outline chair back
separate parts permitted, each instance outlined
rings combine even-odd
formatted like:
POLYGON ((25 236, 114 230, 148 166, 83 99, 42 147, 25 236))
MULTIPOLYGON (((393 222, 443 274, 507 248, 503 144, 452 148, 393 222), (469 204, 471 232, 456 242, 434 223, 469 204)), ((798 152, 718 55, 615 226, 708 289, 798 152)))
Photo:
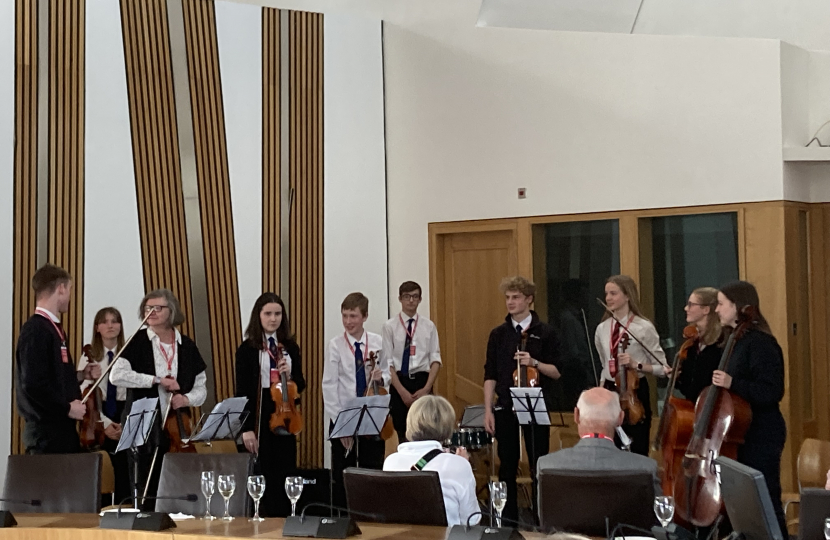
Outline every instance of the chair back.
POLYGON ((358 521, 372 521, 401 524, 447 526, 446 511, 439 476, 436 471, 382 471, 358 468, 347 468, 343 474, 348 510, 354 512, 358 521), (413 504, 413 499, 402 494, 417 494, 417 504, 413 504))
MULTIPOLYGON (((218 475, 235 474, 236 488, 230 499, 229 514, 235 517, 244 517, 249 515, 253 505, 247 491, 247 477, 252 474, 255 455, 247 453, 221 454, 166 453, 163 459, 157 496, 162 497, 183 497, 193 493, 197 495, 198 501, 170 500, 158 499, 154 506, 157 512, 175 513, 179 512, 195 516, 204 515, 206 508, 206 499, 201 490, 201 471, 215 471, 217 487, 211 500, 211 515, 222 516, 224 512, 224 500, 218 492, 218 475)), ((268 486, 269 489, 282 489, 282 486, 268 486)))
POLYGON ((800 489, 809 488, 824 487, 826 482, 826 474, 830 466, 830 442, 809 438, 803 441, 799 453, 797 463, 797 474, 800 489))
POLYGON ((540 522, 543 531, 559 530, 591 536, 605 537, 619 524, 626 524, 648 530, 657 523, 653 512, 654 494, 654 482, 652 474, 648 472, 577 470, 556 470, 546 469, 539 472, 539 498, 540 522))
POLYGON ((4 491, 4 498, 17 501, 36 500, 42 501, 39 507, 21 503, 2 503, 3 509, 20 513, 98 513, 101 507, 101 478, 102 456, 97 453, 69 454, 13 455, 8 457, 4 491))
POLYGON ((102 450, 97 452, 97 453, 101 455, 102 462, 101 463, 101 491, 102 495, 113 495, 115 491, 115 477, 114 468, 109 452, 102 450))

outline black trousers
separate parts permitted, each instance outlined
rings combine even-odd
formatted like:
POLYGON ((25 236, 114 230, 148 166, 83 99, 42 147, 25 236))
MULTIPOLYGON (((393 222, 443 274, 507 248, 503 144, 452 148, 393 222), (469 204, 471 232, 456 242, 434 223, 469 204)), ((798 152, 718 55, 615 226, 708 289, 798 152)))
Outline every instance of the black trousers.
MULTIPOLYGON (((518 520, 517 485, 516 481, 520 456, 519 435, 520 425, 515 414, 507 408, 495 412, 495 434, 498 444, 498 454, 500 462, 499 473, 499 480, 507 483, 507 501, 501 516, 509 520, 518 520)), ((521 426, 532 479, 532 504, 534 519, 538 520, 537 497, 538 488, 536 468, 538 458, 549 453, 550 426, 521 426)))
MULTIPOLYGON (((331 441, 332 493, 332 504, 339 507, 346 508, 346 498, 343 480, 343 471, 349 467, 357 467, 380 470, 382 469, 385 455, 385 442, 378 437, 358 437, 356 445, 352 447, 348 455, 345 455, 346 449, 338 438, 331 441)), ((334 425, 330 424, 329 433, 334 425)))
MULTIPOLYGON (((392 417, 393 425, 398 436, 399 443, 407 442, 406 433, 406 423, 409 407, 405 405, 400 395, 394 385, 391 385, 390 392, 390 413, 392 417)), ((397 376, 402 386, 411 393, 421 389, 426 385, 430 374, 426 372, 421 372, 407 375, 397 372, 397 376)))
MULTIPOLYGON (((118 444, 117 440, 105 438, 102 449, 108 452, 114 470, 115 486, 114 496, 115 504, 119 503, 126 498, 130 496, 130 475, 128 459, 128 451, 123 451, 119 453, 115 452, 118 444)), ((121 401, 116 401, 116 413, 113 418, 121 419, 125 403, 121 401)), ((110 502, 106 502, 105 506, 110 504, 110 502)))
POLYGON ((771 444, 747 443, 740 447, 738 453, 738 462, 760 471, 764 476, 771 499, 774 512, 782 532, 783 538, 789 538, 785 517, 781 500, 781 494, 782 490, 780 481, 781 467, 781 458, 783 450, 783 445, 771 444))
POLYGON ((68 418, 55 423, 46 423, 26 420, 22 436, 23 443, 27 454, 46 454, 77 453, 81 451, 79 437, 77 431, 77 422, 68 418))
POLYGON ((261 400, 263 410, 259 438, 260 449, 259 458, 255 466, 255 472, 264 476, 266 480, 266 489, 260 504, 260 515, 264 517, 285 517, 290 515, 291 504, 285 492, 285 479, 290 476, 295 476, 297 471, 297 445, 296 436, 288 434, 276 435, 270 430, 269 423, 271 415, 275 409, 273 401, 270 395, 270 389, 264 389, 261 400))
MULTIPOLYGON (((630 452, 646 456, 648 456, 650 443, 650 431, 652 419, 651 399, 649 385, 647 377, 643 377, 639 379, 639 385, 636 393, 638 400, 642 403, 644 410, 644 417, 639 423, 632 425, 625 423, 622 425, 623 430, 631 440, 630 452)), ((613 391, 617 391, 615 383, 605 380, 605 388, 613 391)), ((622 444, 617 435, 615 435, 615 444, 621 448, 622 444)))

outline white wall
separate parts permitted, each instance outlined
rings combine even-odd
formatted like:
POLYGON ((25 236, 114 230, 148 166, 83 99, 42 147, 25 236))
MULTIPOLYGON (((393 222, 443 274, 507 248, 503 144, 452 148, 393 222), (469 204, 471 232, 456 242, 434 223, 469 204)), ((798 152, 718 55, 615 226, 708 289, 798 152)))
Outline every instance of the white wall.
POLYGON ((240 308, 242 328, 246 327, 253 303, 262 292, 262 31, 262 8, 255 6, 219 1, 215 5, 218 47, 221 77, 229 171, 240 308))
POLYGON ((88 0, 86 5, 85 130, 85 234, 84 267, 84 335, 73 337, 79 343, 90 343, 94 316, 101 307, 114 306, 122 312, 124 331, 128 337, 137 327, 139 302, 145 293, 138 222, 137 195, 135 182, 119 0, 88 0))
POLYGON ((5 482, 6 459, 11 447, 11 422, 12 416, 9 411, 14 410, 12 402, 12 364, 14 360, 12 335, 13 255, 13 188, 14 118, 15 2, 0 2, 0 253, 4 254, 0 259, 0 352, 0 393, 3 397, 0 403, 0 486, 5 482))
MULTIPOLYGON (((324 271, 324 325, 326 341, 343 333, 339 306, 347 294, 358 291, 364 293, 370 301, 367 330, 378 333, 388 317, 387 289, 386 196, 384 160, 383 78, 381 34, 380 22, 347 15, 327 15, 324 19, 324 271)), ((330 447, 326 444, 326 458, 328 462, 330 447)))

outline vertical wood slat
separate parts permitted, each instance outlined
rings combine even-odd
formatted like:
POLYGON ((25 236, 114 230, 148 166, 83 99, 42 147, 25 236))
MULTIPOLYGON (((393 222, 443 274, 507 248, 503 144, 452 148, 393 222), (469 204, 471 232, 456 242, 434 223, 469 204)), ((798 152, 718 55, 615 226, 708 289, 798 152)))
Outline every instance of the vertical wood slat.
POLYGON ((280 107, 280 84, 281 62, 280 39, 280 13, 278 9, 263 7, 262 12, 262 122, 263 147, 262 176, 263 193, 262 202, 262 283, 263 291, 280 292, 281 201, 280 190, 281 173, 280 164, 280 128, 281 124, 280 107))
POLYGON ((66 269, 74 279, 73 297, 68 311, 61 319, 69 338, 70 351, 76 361, 80 358, 83 341, 83 294, 84 210, 84 127, 85 3, 51 0, 49 22, 49 152, 50 173, 49 178, 48 261, 66 269))
POLYGON ((234 372, 234 353, 242 338, 235 249, 232 216, 230 186, 214 5, 213 0, 182 0, 187 55, 194 137, 207 291, 213 356, 215 387, 217 402, 235 394, 234 372))
POLYGON ((193 337, 192 300, 185 223, 172 71, 169 42, 169 33, 165 0, 147 0, 140 2, 121 0, 121 12, 134 164, 145 289, 150 290, 163 287, 171 289, 181 303, 186 319, 181 328, 182 333, 193 337))
MULTIPOLYGON (((38 49, 37 0, 16 0, 15 13, 15 123, 13 219, 14 227, 13 266, 13 341, 15 348, 20 327, 31 314, 35 304, 35 297, 30 285, 30 280, 36 269, 37 231, 37 134, 38 118, 37 103, 38 81, 37 73, 38 49)), ((13 390, 13 403, 11 453, 22 453, 23 449, 21 437, 24 420, 16 412, 16 398, 13 390)), ((16 362, 13 362, 13 372, 16 372, 16 362)))
POLYGON ((323 359, 323 211, 323 148, 322 144, 323 128, 322 86, 323 66, 323 15, 304 12, 291 12, 289 20, 290 66, 289 98, 290 120, 289 137, 290 153, 290 187, 295 190, 295 199, 290 221, 289 304, 297 340, 303 352, 303 368, 308 385, 304 399, 306 425, 299 439, 298 455, 300 464, 306 467, 318 467, 322 465, 325 436, 321 387, 323 359))

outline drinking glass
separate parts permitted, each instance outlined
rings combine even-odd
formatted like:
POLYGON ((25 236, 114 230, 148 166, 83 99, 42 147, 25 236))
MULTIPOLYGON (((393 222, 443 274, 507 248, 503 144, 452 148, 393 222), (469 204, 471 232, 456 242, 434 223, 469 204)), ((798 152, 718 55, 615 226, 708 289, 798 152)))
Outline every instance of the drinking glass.
POLYGON ((826 518, 824 522, 824 535, 826 540, 830 540, 830 518, 826 518))
POLYGON ((506 504, 507 496, 507 489, 506 482, 501 481, 497 482, 490 482, 489 486, 491 498, 496 514, 496 527, 501 527, 501 514, 506 504))
POLYGON ((224 499, 225 505, 225 512, 222 518, 223 521, 230 521, 234 519, 229 513, 229 502, 235 490, 235 477, 232 473, 228 475, 218 475, 218 490, 224 499))
POLYGON ((673 497, 669 496, 656 496, 654 502, 654 511, 663 528, 666 528, 673 518, 675 509, 675 505, 673 497))
POLYGON ((266 483, 265 477, 261 475, 256 475, 254 476, 249 476, 247 480, 247 489, 249 494, 255 503, 255 513, 253 517, 250 521, 257 522, 265 521, 260 517, 258 512, 260 500, 264 494, 266 483))
POLYGON ((216 479, 214 471, 201 471, 201 490, 206 499, 206 511, 203 517, 206 520, 214 520, 216 518, 210 514, 210 502, 215 489, 216 479))
POLYGON ((285 483, 285 489, 287 497, 290 499, 292 506, 292 516, 296 516, 296 505, 303 491, 303 478, 298 476, 287 477, 285 483))

